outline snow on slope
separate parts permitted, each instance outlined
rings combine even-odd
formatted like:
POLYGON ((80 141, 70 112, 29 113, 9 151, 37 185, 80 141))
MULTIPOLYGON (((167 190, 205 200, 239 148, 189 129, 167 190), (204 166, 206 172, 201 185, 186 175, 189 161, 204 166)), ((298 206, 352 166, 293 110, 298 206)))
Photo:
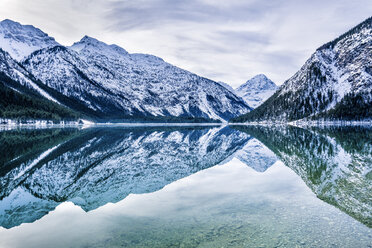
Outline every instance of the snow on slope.
POLYGON ((235 94, 237 94, 235 90, 236 89, 231 88, 233 87, 228 84, 224 82, 220 81, 216 82, 219 83, 219 84, 235 94))
POLYGON ((45 33, 38 29, 30 25, 22 25, 19 23, 7 19, 0 22, 0 47, 4 50, 8 52, 12 57, 18 61, 20 61, 35 51, 44 48, 59 45, 54 39, 55 38, 50 37, 45 33))
POLYGON ((32 75, 18 64, 8 53, 4 51, 0 48, 0 73, 2 73, 11 79, 32 90, 35 91, 42 96, 54 102, 59 103, 59 102, 44 90, 37 85, 32 78, 32 75))
POLYGON ((23 64, 30 72, 47 85, 67 96, 83 102, 89 108, 118 118, 155 116, 196 117, 215 119, 224 121, 250 111, 250 107, 239 97, 214 81, 201 77, 167 63, 155 56, 143 54, 128 54, 124 49, 114 45, 108 45, 93 38, 86 36, 81 40, 68 48, 60 46, 48 49, 43 49, 34 53, 25 60, 23 64))
POLYGON ((242 97, 248 105, 254 108, 258 107, 260 105, 271 96, 275 93, 278 88, 275 84, 274 82, 273 82, 264 75, 263 74, 259 74, 252 78, 242 85, 238 87, 235 91, 236 91, 238 95, 242 97))
POLYGON ((338 120, 342 119, 351 120, 371 119, 372 91, 372 18, 369 18, 363 22, 333 41, 330 42, 317 49, 302 67, 302 68, 283 84, 273 97, 250 113, 234 120, 238 122, 253 121, 290 121, 313 118, 322 118, 334 120, 338 120))

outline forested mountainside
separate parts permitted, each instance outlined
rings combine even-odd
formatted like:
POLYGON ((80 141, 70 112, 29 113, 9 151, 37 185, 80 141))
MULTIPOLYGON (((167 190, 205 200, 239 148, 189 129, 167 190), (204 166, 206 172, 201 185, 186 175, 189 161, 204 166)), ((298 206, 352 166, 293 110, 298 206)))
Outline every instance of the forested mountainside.
POLYGON ((245 115, 233 119, 232 122, 262 121, 292 121, 302 119, 354 120, 363 120, 372 118, 372 17, 371 17, 333 41, 321 46, 306 62, 298 72, 283 84, 277 92, 260 106, 253 111, 245 115))
POLYGON ((0 49, 0 119, 11 119, 17 121, 23 121, 36 119, 40 120, 63 121, 61 120, 70 121, 79 119, 79 114, 62 105, 44 90, 38 84, 29 73, 22 68, 17 62, 12 59, 8 53, 0 49))

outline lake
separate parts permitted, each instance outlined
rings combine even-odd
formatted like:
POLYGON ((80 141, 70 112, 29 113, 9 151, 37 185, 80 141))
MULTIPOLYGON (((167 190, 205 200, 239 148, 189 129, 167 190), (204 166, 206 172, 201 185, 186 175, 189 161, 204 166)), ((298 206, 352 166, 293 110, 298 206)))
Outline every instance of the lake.
POLYGON ((301 128, 289 126, 274 127, 256 126, 141 126, 131 127, 111 127, 27 129, 4 130, 0 132, 0 247, 222 247, 372 247, 372 127, 323 127, 301 128))

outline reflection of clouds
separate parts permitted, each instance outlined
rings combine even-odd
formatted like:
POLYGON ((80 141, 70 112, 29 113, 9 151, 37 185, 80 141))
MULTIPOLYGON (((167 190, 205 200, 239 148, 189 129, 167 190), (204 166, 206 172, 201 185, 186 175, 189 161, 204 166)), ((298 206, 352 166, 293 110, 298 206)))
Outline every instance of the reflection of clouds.
POLYGON ((369 16, 372 11, 372 6, 368 0, 342 1, 338 0, 322 1, 289 0, 265 1, 251 0, 247 1, 237 0, 230 1, 202 0, 179 1, 169 0, 105 1, 101 0, 89 1, 78 1, 38 0, 30 1, 15 0, 0 2, 0 16, 35 25, 56 38, 60 43, 68 45, 78 40, 86 34, 109 43, 116 43, 131 52, 140 52, 154 54, 173 64, 217 81, 223 81, 236 87, 255 75, 263 72, 276 83, 281 84, 300 68, 305 61, 318 46, 333 39, 369 16))

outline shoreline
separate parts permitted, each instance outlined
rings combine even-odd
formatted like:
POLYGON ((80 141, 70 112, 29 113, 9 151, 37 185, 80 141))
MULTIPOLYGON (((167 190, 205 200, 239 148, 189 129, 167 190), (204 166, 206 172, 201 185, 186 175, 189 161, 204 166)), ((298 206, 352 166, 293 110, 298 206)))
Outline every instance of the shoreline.
POLYGON ((234 125, 239 126, 289 126, 304 127, 321 126, 319 127, 332 126, 372 126, 372 120, 367 120, 369 121, 303 121, 281 122, 257 122, 235 123, 229 123, 229 125, 234 126, 234 125))
POLYGON ((368 121, 303 121, 281 122, 257 122, 235 123, 230 123, 226 122, 222 123, 155 123, 138 122, 134 123, 112 123, 108 122, 106 123, 80 122, 76 121, 72 122, 66 122, 54 123, 51 121, 36 121, 25 123, 21 123, 13 121, 6 123, 0 123, 0 131, 6 130, 10 130, 18 128, 34 128, 38 129, 49 128, 78 128, 101 127, 170 127, 186 127, 211 126, 215 127, 220 126, 268 126, 266 127, 275 126, 284 126, 307 127, 321 127, 344 126, 372 126, 372 120, 368 121))
POLYGON ((114 128, 117 127, 189 127, 196 126, 194 127, 207 126, 227 126, 229 123, 146 123, 142 122, 134 123, 85 123, 71 122, 55 123, 47 122, 25 123, 16 123, 12 123, 4 124, 0 124, 0 131, 9 130, 20 128, 26 128, 24 129, 31 128, 39 129, 50 128, 80 128, 85 129, 83 128, 105 127, 109 128, 110 127, 114 128))

